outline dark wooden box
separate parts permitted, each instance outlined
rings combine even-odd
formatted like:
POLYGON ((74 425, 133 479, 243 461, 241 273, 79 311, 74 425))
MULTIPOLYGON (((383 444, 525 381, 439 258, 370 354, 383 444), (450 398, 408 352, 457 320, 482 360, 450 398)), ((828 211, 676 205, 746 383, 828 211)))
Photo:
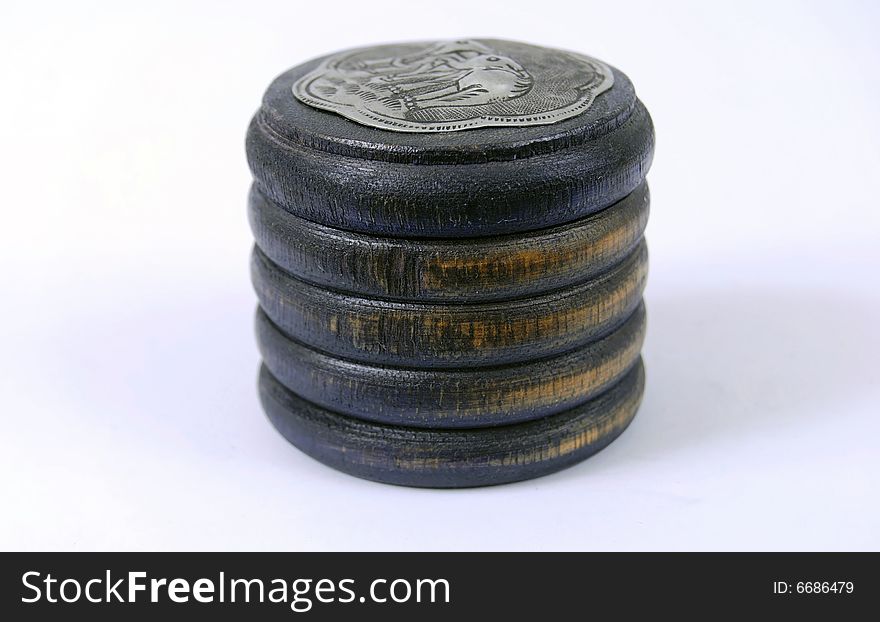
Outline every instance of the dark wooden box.
POLYGON ((575 53, 495 39, 389 45, 346 51, 299 65, 272 82, 247 132, 247 154, 254 181, 247 208, 256 241, 251 274, 260 303, 256 332, 265 363, 260 376, 260 396, 272 423, 297 447, 329 465, 362 477, 397 484, 442 487, 485 485, 519 480, 551 472, 590 456, 619 435, 635 415, 645 381, 639 353, 646 325, 641 297, 647 274, 647 253, 643 237, 650 202, 645 178, 654 150, 653 122, 624 74, 598 60, 575 53))

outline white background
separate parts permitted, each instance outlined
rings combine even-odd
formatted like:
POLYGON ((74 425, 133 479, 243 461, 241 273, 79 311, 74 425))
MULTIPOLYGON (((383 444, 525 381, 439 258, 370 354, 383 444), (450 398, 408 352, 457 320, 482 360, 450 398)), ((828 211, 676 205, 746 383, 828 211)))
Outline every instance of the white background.
POLYGON ((880 267, 878 197, 880 162, 880 11, 875 3, 714 3, 501 1, 332 2, 4 3, 0 15, 0 173, 2 181, 0 344, 0 547, 8 549, 402 549, 406 550, 537 549, 880 549, 880 267), (255 300, 248 281, 249 232, 244 211, 250 176, 244 159, 244 131, 270 79, 290 66, 338 48, 396 40, 481 36, 517 39, 590 53, 627 71, 655 119, 658 143, 652 172, 651 273, 648 286, 647 393, 637 420, 611 447, 577 467, 538 480, 487 489, 440 491, 399 488, 362 481, 324 467, 291 448, 263 418, 255 392, 258 356, 251 328, 255 300))

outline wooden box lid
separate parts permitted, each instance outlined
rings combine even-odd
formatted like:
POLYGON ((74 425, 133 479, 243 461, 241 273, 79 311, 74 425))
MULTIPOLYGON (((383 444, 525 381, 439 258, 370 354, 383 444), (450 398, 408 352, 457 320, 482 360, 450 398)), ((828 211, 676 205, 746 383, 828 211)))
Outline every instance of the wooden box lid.
POLYGON ((575 53, 508 41, 464 40, 442 42, 393 44, 347 51, 309 61, 285 72, 270 85, 247 133, 247 155, 257 186, 271 200, 297 216, 332 227, 365 233, 407 237, 473 237, 527 231, 570 222, 602 209, 626 196, 643 182, 653 155, 654 135, 650 117, 624 73, 597 60, 575 53))

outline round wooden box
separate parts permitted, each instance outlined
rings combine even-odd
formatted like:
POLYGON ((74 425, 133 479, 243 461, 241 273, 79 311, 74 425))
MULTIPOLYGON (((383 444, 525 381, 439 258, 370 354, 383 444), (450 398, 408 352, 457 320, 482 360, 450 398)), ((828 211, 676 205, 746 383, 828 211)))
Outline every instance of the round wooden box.
POLYGON ((643 237, 650 201, 645 177, 653 156, 654 134, 651 119, 624 73, 582 54, 503 40, 461 40, 384 45, 341 52, 297 66, 278 77, 269 87, 247 133, 247 156, 254 180, 247 206, 256 243, 250 268, 258 299, 257 334, 265 365, 260 374, 260 398, 271 421, 297 448, 338 469, 374 480, 405 485, 449 487, 495 484, 541 475, 582 460, 615 439, 635 415, 645 382, 639 353, 646 325, 641 297, 647 275, 647 252, 643 237))

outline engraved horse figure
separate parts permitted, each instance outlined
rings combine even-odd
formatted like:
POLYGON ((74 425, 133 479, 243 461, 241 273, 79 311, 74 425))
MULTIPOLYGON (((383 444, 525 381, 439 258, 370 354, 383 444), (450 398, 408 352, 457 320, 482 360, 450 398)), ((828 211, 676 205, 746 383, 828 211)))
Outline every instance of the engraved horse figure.
POLYGON ((347 85, 343 87, 351 94, 357 93, 362 99, 379 103, 388 109, 402 112, 408 117, 418 116, 442 120, 444 116, 439 110, 416 114, 433 109, 465 106, 469 107, 497 103, 525 95, 532 89, 533 80, 523 67, 512 59, 498 54, 479 42, 467 40, 439 43, 411 56, 387 58, 354 63, 345 70, 347 85))

